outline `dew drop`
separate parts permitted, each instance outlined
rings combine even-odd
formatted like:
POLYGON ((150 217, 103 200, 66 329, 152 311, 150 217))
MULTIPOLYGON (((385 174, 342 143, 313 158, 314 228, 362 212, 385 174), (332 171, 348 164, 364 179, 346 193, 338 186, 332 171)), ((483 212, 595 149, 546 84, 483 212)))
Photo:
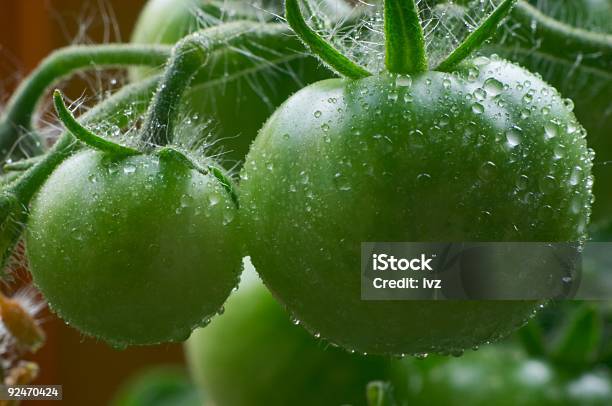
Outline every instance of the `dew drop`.
POLYGON ((504 87, 502 83, 496 79, 491 77, 487 79, 484 83, 484 90, 493 97, 496 96, 502 92, 504 87))
POLYGON ((478 174, 481 179, 485 181, 487 181, 492 180, 495 176, 497 168, 495 164, 491 161, 486 161, 479 169, 478 174))
POLYGON ((482 88, 477 88, 473 93, 475 99, 479 101, 480 101, 484 100, 487 96, 487 92, 482 88))
POLYGON ((513 127, 512 129, 506 132, 506 136, 507 142, 508 147, 512 149, 519 145, 521 142, 521 132, 519 128, 517 127, 513 127))
POLYGON ((540 184, 540 190, 544 193, 550 193, 554 191, 557 187, 557 181, 555 177, 551 175, 548 175, 541 179, 540 184))
POLYGON ((549 139, 553 138, 557 136, 557 126, 551 123, 547 123, 544 127, 545 134, 545 138, 548 139, 549 139))
POLYGON ((427 173, 422 173, 418 175, 417 176, 417 182, 422 185, 430 183, 431 179, 431 175, 427 173))
POLYGON ((479 103, 474 103, 472 106, 472 112, 476 114, 482 114, 484 111, 485 110, 483 105, 479 103))
POLYGON ((521 174, 517 180, 516 185, 519 190, 525 190, 528 186, 529 180, 528 176, 523 174, 522 176, 521 174))
POLYGON ((211 194, 208 199, 209 201, 209 206, 216 206, 219 202, 220 200, 218 195, 216 194, 211 194))
POLYGON ((318 110, 314 112, 314 117, 316 118, 320 118, 322 114, 323 113, 319 110, 318 110))
POLYGON ((401 87, 411 87, 412 83, 412 79, 411 76, 407 75, 398 75, 396 79, 396 86, 401 87))

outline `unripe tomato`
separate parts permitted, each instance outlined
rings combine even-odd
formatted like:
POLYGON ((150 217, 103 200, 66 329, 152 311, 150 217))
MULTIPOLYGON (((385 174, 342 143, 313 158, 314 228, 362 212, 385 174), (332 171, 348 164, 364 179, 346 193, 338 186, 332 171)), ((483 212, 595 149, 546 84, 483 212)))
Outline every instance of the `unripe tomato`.
POLYGON ((241 217, 248 239, 248 251, 256 268, 271 291, 311 331, 345 347, 368 353, 417 353, 459 351, 509 334, 524 322, 536 308, 535 302, 361 301, 361 242, 374 241, 576 241, 584 239, 591 203, 591 157, 584 138, 584 130, 557 91, 530 72, 499 58, 478 58, 450 74, 431 71, 410 77, 384 74, 357 80, 329 79, 304 88, 284 103, 266 123, 249 152, 241 176, 241 217))
POLYGON ((247 268, 238 291, 229 297, 223 315, 214 318, 209 326, 195 331, 186 344, 187 357, 195 381, 208 401, 218 406, 231 405, 336 405, 345 404, 358 405, 365 404, 365 387, 370 380, 385 379, 387 362, 382 359, 351 354, 317 341, 301 328, 292 324, 287 314, 261 283, 252 268, 247 268))
POLYGON ((512 348, 497 348, 492 346, 467 354, 460 358, 449 358, 433 357, 423 360, 408 358, 393 363, 392 381, 399 405, 423 404, 452 406, 457 405, 469 405, 532 406, 609 405, 612 401, 612 378, 605 368, 579 373, 557 369, 545 360, 527 358, 522 352, 512 348))
MULTIPOLYGON (((196 78, 184 98, 185 111, 203 119, 212 118, 216 125, 215 135, 223 152, 221 158, 228 169, 243 160, 253 139, 264 122, 287 97, 307 84, 333 76, 313 57, 305 56, 303 47, 296 37, 293 46, 288 48, 274 43, 242 53, 230 52, 226 50, 215 52, 203 70, 196 78)), ((141 14, 132 37, 132 42, 148 44, 172 44, 187 34, 201 28, 205 22, 196 12, 214 3, 206 0, 151 0, 141 14)), ((241 13, 255 14, 256 6, 240 1, 230 1, 223 4, 226 9, 240 9, 241 13)), ((134 80, 144 77, 142 70, 132 75, 134 80)), ((284 38, 291 38, 288 30, 284 38)))
POLYGON ((26 236, 27 252, 33 278, 54 311, 70 324, 87 334, 119 346, 185 340, 195 327, 207 321, 221 306, 236 283, 241 267, 241 254, 234 226, 237 207, 218 179, 210 174, 196 171, 174 155, 142 155, 119 158, 88 150, 73 156, 53 172, 33 203, 26 236))

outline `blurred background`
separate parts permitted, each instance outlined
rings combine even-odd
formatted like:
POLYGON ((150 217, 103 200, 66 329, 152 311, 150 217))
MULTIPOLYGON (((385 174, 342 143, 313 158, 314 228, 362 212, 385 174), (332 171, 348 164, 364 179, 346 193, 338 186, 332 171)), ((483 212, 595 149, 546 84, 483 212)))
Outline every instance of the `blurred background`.
MULTIPOLYGON (((54 49, 74 43, 96 43, 129 40, 132 28, 145 0, 0 0, 0 87, 3 91, 0 95, 6 97, 23 76, 28 74, 38 63, 54 49)), ((42 366, 35 384, 62 384, 64 393, 63 405, 107 405, 122 381, 152 364, 183 364, 182 349, 180 345, 165 345, 147 348, 132 348, 122 351, 113 350, 107 345, 85 337, 45 310, 41 316, 47 340, 43 348, 31 358, 42 366)), ((71 83, 69 93, 74 97, 80 97, 84 88, 92 88, 91 79, 84 77, 71 83)), ((11 291, 28 282, 27 277, 20 273, 11 291)), ((42 401, 29 401, 23 405, 39 405, 47 403, 42 401)))
MULTIPOLYGON (((357 356, 332 348, 324 340, 315 340, 299 326, 294 326, 285 312, 257 280, 251 268, 251 281, 227 302, 224 315, 196 333, 186 347, 193 372, 193 380, 221 404, 296 405, 345 404, 347 399, 358 399, 353 404, 364 404, 367 383, 390 377, 405 404, 458 405, 610 405, 612 401, 612 307, 609 303, 562 303, 551 306, 514 335, 501 343, 488 345, 455 358, 448 356, 408 357, 401 361, 357 356)), ((45 309, 39 317, 47 338, 43 347, 29 359, 40 365, 40 373, 34 384, 63 384, 63 405, 108 405, 126 383, 132 383, 130 393, 113 406, 196 405, 198 401, 186 375, 186 359, 181 345, 166 345, 116 350, 69 327, 45 309), (165 403, 151 401, 165 395, 165 403)), ((146 0, 0 0, 0 107, 23 77, 53 50, 67 45, 128 41, 137 17, 146 0)), ((89 105, 126 82, 122 71, 103 71, 77 75, 63 88, 71 100, 79 98, 89 105)), ((14 271, 14 281, 3 286, 4 291, 12 293, 30 284, 27 272, 18 266, 14 271)), ((41 119, 53 125, 55 120, 47 106, 41 119)), ((585 0, 585 4, 612 4, 612 0, 585 0)), ((571 95, 577 105, 590 98, 571 95)), ((23 405, 42 405, 50 402, 30 401, 23 405)), ((558 4, 569 5, 575 0, 562 0, 558 4)), ((533 5, 547 2, 532 0, 533 5)))

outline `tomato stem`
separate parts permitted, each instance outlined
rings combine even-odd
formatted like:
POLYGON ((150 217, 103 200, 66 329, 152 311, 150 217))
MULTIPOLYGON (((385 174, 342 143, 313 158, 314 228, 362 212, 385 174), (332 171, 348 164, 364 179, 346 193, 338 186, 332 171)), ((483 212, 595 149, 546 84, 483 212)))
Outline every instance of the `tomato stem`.
POLYGON ((261 43, 262 45, 286 31, 285 27, 280 24, 262 24, 257 22, 243 21, 238 21, 224 24, 199 31, 185 37, 176 44, 168 61, 160 83, 147 113, 141 135, 143 140, 151 146, 157 145, 162 146, 173 142, 174 127, 179 115, 181 98, 198 71, 203 68, 209 55, 216 50, 243 46, 249 43, 261 43))
POLYGON ((298 0, 285 0, 285 16, 289 25, 307 47, 325 64, 342 76, 353 79, 358 79, 373 75, 370 72, 347 57, 335 48, 312 29, 307 24, 301 11, 298 0))
POLYGON ((494 10, 462 43, 443 61, 434 69, 438 71, 450 72, 475 50, 479 48, 484 42, 493 35, 495 30, 500 23, 509 13, 518 0, 503 0, 494 10))
POLYGON ((13 162, 5 164, 2 168, 4 172, 18 172, 27 170, 42 159, 41 155, 34 157, 13 162))
POLYGON ((519 1, 512 13, 512 17, 521 24, 532 29, 531 36, 538 39, 539 49, 568 58, 568 56, 573 59, 583 55, 597 55, 597 57, 580 59, 582 63, 591 67, 608 71, 612 65, 612 35, 598 32, 594 32, 571 26, 545 15, 535 7, 524 1, 519 1))
POLYGON ((63 98, 62 94, 57 88, 53 95, 54 106, 59 118, 67 129, 69 131, 78 139, 82 142, 93 148, 113 154, 120 155, 137 155, 141 152, 130 147, 126 147, 103 138, 95 134, 79 123, 65 104, 63 98))
POLYGON ((384 0, 384 22, 386 53, 385 58, 386 66, 389 72, 401 74, 414 74, 427 71, 428 67, 424 36, 418 13, 418 9, 414 0, 384 0))
POLYGON ((137 65, 160 66, 166 61, 170 54, 171 46, 154 46, 111 44, 90 46, 72 46, 60 49, 51 54, 24 80, 13 94, 0 120, 0 159, 5 160, 12 155, 19 157, 40 154, 44 149, 39 138, 33 130, 33 116, 40 99, 48 88, 62 78, 77 71, 103 66, 126 66, 137 65))

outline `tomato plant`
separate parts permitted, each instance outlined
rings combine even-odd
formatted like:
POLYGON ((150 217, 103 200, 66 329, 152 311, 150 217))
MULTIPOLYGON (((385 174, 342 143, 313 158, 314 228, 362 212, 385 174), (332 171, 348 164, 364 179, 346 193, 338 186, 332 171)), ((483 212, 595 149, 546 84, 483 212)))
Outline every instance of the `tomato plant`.
POLYGON ((255 267, 276 297, 311 331, 345 347, 368 353, 410 354, 432 352, 457 352, 507 335, 523 323, 538 308, 535 302, 432 302, 422 301, 382 302, 360 300, 360 243, 366 241, 579 241, 585 238, 591 199, 591 157, 584 139, 585 133, 572 112, 571 103, 535 74, 499 58, 463 59, 485 40, 514 2, 505 0, 465 41, 432 71, 428 68, 418 16, 413 2, 385 1, 386 72, 373 75, 334 49, 305 24, 296 0, 286 2, 287 20, 309 48, 346 78, 325 80, 304 88, 283 104, 266 123, 249 152, 241 176, 241 216, 246 233, 253 237, 246 243, 255 267))
POLYGON ((209 326, 195 331, 186 344, 187 357, 194 378, 206 399, 220 405, 246 405, 259 404, 274 405, 365 404, 365 386, 369 381, 386 377, 387 360, 351 354, 317 341, 304 330, 292 324, 287 314, 261 283, 252 268, 246 268, 238 291, 229 297, 222 316, 214 318, 209 326))
MULTIPOLYGON (((167 146, 173 142, 179 118, 179 105, 182 94, 208 54, 229 37, 236 42, 252 36, 253 24, 236 23, 217 28, 218 42, 197 33, 182 40, 169 60, 165 73, 147 113, 140 134, 140 144, 135 147, 125 146, 100 137, 78 123, 64 105, 58 91, 54 96, 57 113, 72 134, 95 151, 87 150, 71 157, 54 170, 33 203, 26 236, 28 256, 36 285, 41 289, 54 311, 83 332, 117 345, 146 344, 186 339, 195 327, 204 323, 219 309, 236 283, 241 264, 242 250, 235 228, 238 202, 231 181, 214 162, 167 146)), ((277 27, 270 27, 268 35, 277 35, 277 27)), ((264 27, 257 35, 267 35, 264 27)))
MULTIPOLYGON (((242 161, 262 124, 287 97, 305 85, 332 76, 328 70, 320 65, 316 59, 304 55, 303 48, 298 40, 283 31, 276 39, 263 46, 254 47, 247 44, 242 52, 229 52, 224 48, 215 53, 195 79, 186 94, 185 107, 188 114, 194 114, 202 118, 213 118, 215 125, 215 137, 220 140, 222 159, 228 168, 242 161), (216 76, 218 80, 209 80, 216 76)), ((270 19, 271 14, 258 12, 255 6, 239 1, 231 1, 220 4, 202 0, 171 1, 165 0, 153 0, 148 3, 138 21, 131 42, 146 44, 171 44, 204 25, 218 24, 225 20, 239 17, 253 19, 270 19)), ((132 75, 135 80, 141 78, 147 73, 141 69, 132 75)), ((347 9, 339 6, 332 8, 339 19, 341 11, 347 9)), ((276 2, 267 2, 268 7, 276 2)))

